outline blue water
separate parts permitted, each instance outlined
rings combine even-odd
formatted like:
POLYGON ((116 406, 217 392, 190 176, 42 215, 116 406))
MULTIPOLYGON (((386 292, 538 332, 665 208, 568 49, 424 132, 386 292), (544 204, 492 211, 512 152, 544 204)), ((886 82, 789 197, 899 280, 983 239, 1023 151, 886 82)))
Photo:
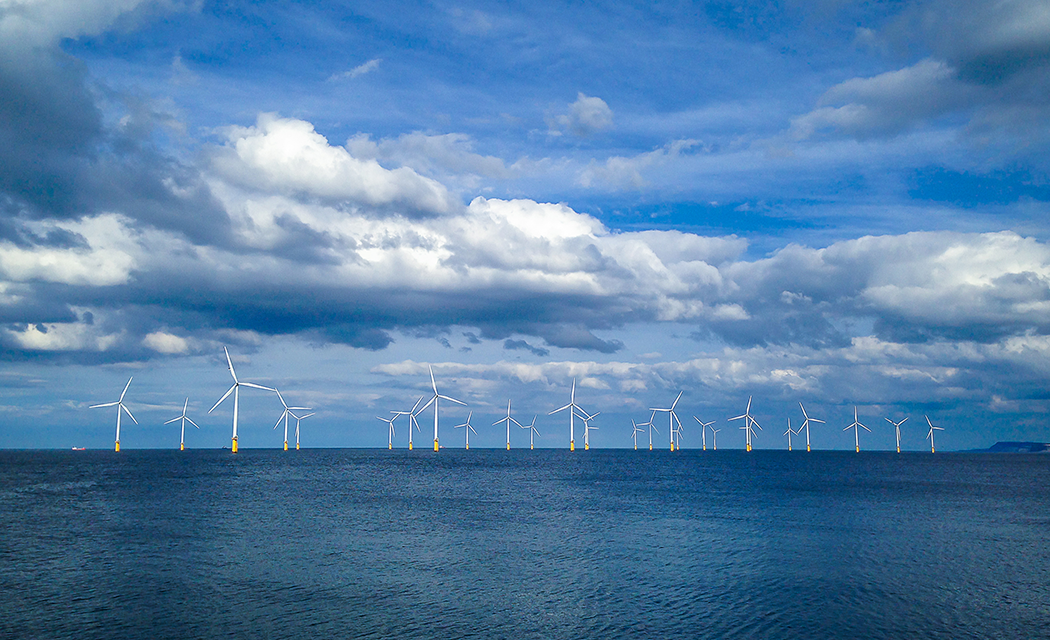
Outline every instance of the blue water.
POLYGON ((235 456, 223 451, 0 452, 0 638, 729 638, 1050 638, 1050 455, 750 452, 524 451, 246 450, 235 456))

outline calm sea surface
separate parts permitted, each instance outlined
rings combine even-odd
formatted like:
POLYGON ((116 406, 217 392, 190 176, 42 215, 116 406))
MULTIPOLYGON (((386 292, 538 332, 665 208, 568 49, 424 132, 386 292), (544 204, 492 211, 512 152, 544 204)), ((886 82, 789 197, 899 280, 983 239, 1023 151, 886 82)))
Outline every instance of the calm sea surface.
POLYGON ((244 450, 236 456, 224 451, 129 451, 120 452, 0 452, 0 638, 572 638, 1050 638, 1050 456, 1030 455, 800 452, 528 451, 244 450))

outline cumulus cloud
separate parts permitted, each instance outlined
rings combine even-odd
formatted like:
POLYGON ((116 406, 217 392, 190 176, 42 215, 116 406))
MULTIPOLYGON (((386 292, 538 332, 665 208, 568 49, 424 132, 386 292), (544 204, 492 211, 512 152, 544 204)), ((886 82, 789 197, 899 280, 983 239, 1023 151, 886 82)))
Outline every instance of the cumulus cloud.
POLYGON ((346 149, 357 158, 410 167, 426 175, 445 180, 474 177, 472 184, 477 184, 480 177, 503 179, 511 177, 515 172, 514 167, 508 167, 500 157, 480 155, 474 151, 474 142, 468 135, 455 133, 443 134, 428 134, 421 132, 414 132, 376 141, 367 134, 358 134, 347 140, 346 149))
POLYGON ((558 115, 548 119, 549 134, 560 135, 566 132, 579 136, 588 136, 613 127, 613 112, 605 101, 598 97, 588 96, 579 91, 576 101, 569 106, 569 110, 567 114, 558 115))

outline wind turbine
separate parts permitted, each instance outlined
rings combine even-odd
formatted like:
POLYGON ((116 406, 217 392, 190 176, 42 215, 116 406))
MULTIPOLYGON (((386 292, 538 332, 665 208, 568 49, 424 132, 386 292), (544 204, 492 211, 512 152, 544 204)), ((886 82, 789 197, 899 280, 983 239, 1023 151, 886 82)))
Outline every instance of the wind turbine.
POLYGON ((538 416, 534 416, 531 424, 527 426, 523 426, 521 427, 530 430, 530 450, 534 450, 534 437, 538 434, 538 430, 535 427, 535 422, 538 416))
POLYGON ((134 424, 139 424, 139 421, 134 419, 134 417, 124 404, 124 394, 128 392, 128 387, 131 386, 131 381, 134 380, 134 376, 131 376, 121 392, 121 397, 115 402, 108 402, 104 404, 99 404, 91 405, 88 409, 98 409, 102 407, 106 407, 117 406, 117 438, 114 440, 113 451, 121 451, 121 409, 127 412, 128 416, 134 424))
POLYGON ((712 421, 705 423, 698 418, 694 415, 694 419, 701 425, 702 431, 702 450, 706 451, 706 429, 716 421, 712 421))
POLYGON ((186 415, 188 404, 188 396, 185 402, 183 411, 181 416, 174 418, 163 423, 166 425, 180 420, 182 421, 180 439, 180 451, 184 451, 184 439, 185 423, 188 421, 195 427, 199 429, 199 426, 186 415))
POLYGON ((718 430, 712 429, 713 445, 713 450, 717 451, 717 447, 716 434, 721 430, 718 430))
POLYGON ((934 430, 944 430, 943 428, 932 425, 928 417, 924 415, 925 418, 930 428, 927 437, 931 443, 931 453, 935 453, 934 438, 934 430))
POLYGON ((209 415, 216 408, 232 393, 234 398, 233 419, 233 429, 231 450, 233 454, 238 452, 238 424, 239 402, 239 390, 240 386, 255 388, 267 391, 276 392, 276 388, 271 388, 248 382, 242 382, 237 379, 227 348, 224 345, 224 351, 228 364, 229 369, 234 382, 230 388, 215 404, 209 411, 209 415))
POLYGON ((901 437, 900 427, 906 420, 907 422, 908 417, 906 417, 899 422, 894 422, 888 418, 884 419, 895 427, 896 441, 896 445, 897 453, 901 453, 900 446, 900 435, 901 437))
POLYGON ((684 429, 682 423, 678 421, 678 427, 674 430, 675 440, 675 449, 679 451, 681 450, 680 438, 684 429))
POLYGON ((575 403, 575 377, 572 383, 570 398, 570 403, 562 407, 552 411, 547 415, 552 415, 566 409, 569 409, 570 421, 570 451, 575 451, 574 434, 574 419, 576 416, 576 411, 581 412, 584 416, 587 413, 575 403))
POLYGON ((632 437, 634 445, 634 450, 637 451, 637 433, 646 431, 643 429, 632 419, 632 424, 633 428, 632 437))
POLYGON ((465 428, 465 434, 466 438, 465 443, 465 449, 469 451, 469 435, 472 430, 476 435, 476 430, 474 430, 470 422, 472 415, 472 411, 470 411, 466 420, 465 423, 459 425, 455 425, 454 428, 465 428))
POLYGON ((809 423, 812 422, 826 424, 824 421, 817 419, 810 418, 806 412, 801 402, 799 402, 800 408, 802 411, 805 419, 803 423, 799 428, 799 433, 804 427, 807 436, 806 440, 807 446, 807 452, 811 452, 810 442, 809 423))
POLYGON ((438 407, 439 399, 443 399, 451 401, 466 407, 466 403, 450 397, 439 394, 436 386, 436 382, 433 373, 432 366, 428 365, 430 372, 434 394, 430 400, 419 411, 424 411, 432 402, 434 405, 434 452, 439 451, 438 426, 438 407))
POLYGON ((510 450, 510 426, 512 422, 522 428, 525 428, 518 421, 511 416, 511 401, 508 399, 507 416, 493 423, 493 426, 506 422, 507 427, 506 438, 507 436, 506 445, 507 450, 510 450))
MULTIPOLYGON (((789 417, 787 420, 787 429, 783 435, 787 435, 788 441, 788 446, 789 452, 792 451, 792 447, 791 436, 797 434, 797 432, 793 431, 791 427, 791 422, 789 417)), ((801 426, 799 430, 801 432, 801 426)))
POLYGON ((276 429, 280 424, 283 419, 284 423, 284 451, 288 450, 288 416, 296 417, 292 412, 294 410, 311 410, 307 407, 289 407, 284 400, 282 395, 279 390, 275 389, 276 392, 281 402, 284 407, 284 411, 281 416, 275 424, 274 429, 276 429))
POLYGON ((653 445, 652 434, 655 429, 658 432, 653 424, 656 412, 657 411, 653 411, 650 420, 646 423, 639 426, 649 426, 649 450, 652 451, 653 449, 653 445))
POLYGON ((399 413, 392 418, 384 418, 376 415, 376 418, 387 423, 389 427, 388 432, 388 449, 392 450, 392 440, 395 434, 394 423, 397 417, 402 414, 399 413))
POLYGON ((582 421, 584 422, 585 438, 585 450, 589 450, 589 431, 599 429, 596 427, 591 427, 589 423, 601 413, 597 412, 592 415, 586 415, 580 416, 582 421))
POLYGON ((413 451, 413 437, 412 428, 415 427, 416 431, 420 430, 418 423, 415 418, 417 414, 417 408, 424 398, 421 396, 410 411, 391 411, 396 417, 402 415, 409 415, 410 425, 408 431, 409 432, 408 449, 413 451))
POLYGON ((650 408, 651 411, 656 412, 666 412, 669 414, 670 448, 672 452, 676 449, 675 437, 675 421, 680 425, 682 425, 674 410, 684 391, 680 392, 670 408, 665 409, 659 408, 650 408))
POLYGON ((300 434, 300 422, 304 419, 315 415, 315 413, 310 413, 302 416, 298 416, 294 414, 291 414, 296 420, 295 436, 296 440, 296 450, 298 451, 300 448, 299 436, 300 434))
POLYGON ((746 440, 746 451, 750 452, 752 449, 752 445, 751 441, 755 432, 752 426, 756 426, 761 430, 761 426, 757 422, 750 414, 750 408, 752 401, 752 396, 749 396, 749 398, 746 409, 744 414, 729 419, 729 420, 744 419, 746 424, 740 429, 745 430, 746 440))
POLYGON ((870 430, 864 425, 860 423, 858 417, 857 412, 857 408, 855 405, 855 418, 852 424, 843 429, 843 431, 847 431, 851 428, 855 430, 855 434, 856 452, 859 453, 859 428, 863 428, 870 432, 870 430))

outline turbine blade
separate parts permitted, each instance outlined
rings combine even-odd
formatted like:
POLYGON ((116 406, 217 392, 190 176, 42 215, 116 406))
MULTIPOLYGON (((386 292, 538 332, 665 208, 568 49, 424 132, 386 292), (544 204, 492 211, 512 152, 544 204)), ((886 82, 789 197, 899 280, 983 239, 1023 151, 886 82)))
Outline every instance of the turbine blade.
POLYGON ((276 389, 248 382, 240 383, 240 385, 259 389, 272 392, 276 391, 276 389))
POLYGON ((671 406, 671 410, 673 410, 682 396, 684 392, 685 391, 680 391, 680 392, 671 406))
POLYGON ((569 408, 573 406, 572 404, 569 404, 562 407, 552 411, 547 414, 549 415, 553 415, 553 414, 569 408))
POLYGON ((226 356, 228 362, 228 366, 235 383, 237 382, 237 380, 234 368, 232 364, 232 360, 228 352, 228 350, 224 345, 224 352, 226 356))
POLYGON ((112 402, 108 403, 100 404, 90 406, 89 408, 99 408, 113 406, 118 404, 118 402, 112 402))
POLYGON ((215 404, 208 412, 209 414, 230 395, 237 387, 236 381, 235 383, 215 404))
POLYGON ((133 379, 133 375, 129 380, 121 394, 119 398, 118 402, 122 402, 123 399, 133 379))
POLYGON ((442 395, 438 395, 439 398, 448 400, 467 407, 466 403, 456 399, 446 396, 442 395))
POLYGON ((274 390, 278 396, 283 406, 287 409, 288 407, 283 397, 283 396, 279 390, 275 388, 274 390))
POLYGON ((185 417, 186 420, 195 427, 199 429, 200 427, 191 419, 187 417, 185 417))
POLYGON ((167 421, 163 422, 164 425, 172 423, 179 420, 183 419, 184 416, 180 416, 167 421))
POLYGON ((436 388, 436 383, 431 365, 428 365, 428 366, 430 372, 430 376, 432 380, 432 385, 434 392, 435 395, 439 394, 436 388))
POLYGON ((279 426, 281 422, 285 417, 285 416, 288 412, 287 413, 287 409, 281 416, 276 423, 273 428, 275 431, 278 426, 279 426))
POLYGON ((132 419, 135 424, 138 424, 137 421, 130 411, 122 403, 119 403, 118 406, 119 407, 118 412, 119 414, 120 409, 123 409, 127 414, 132 419))

